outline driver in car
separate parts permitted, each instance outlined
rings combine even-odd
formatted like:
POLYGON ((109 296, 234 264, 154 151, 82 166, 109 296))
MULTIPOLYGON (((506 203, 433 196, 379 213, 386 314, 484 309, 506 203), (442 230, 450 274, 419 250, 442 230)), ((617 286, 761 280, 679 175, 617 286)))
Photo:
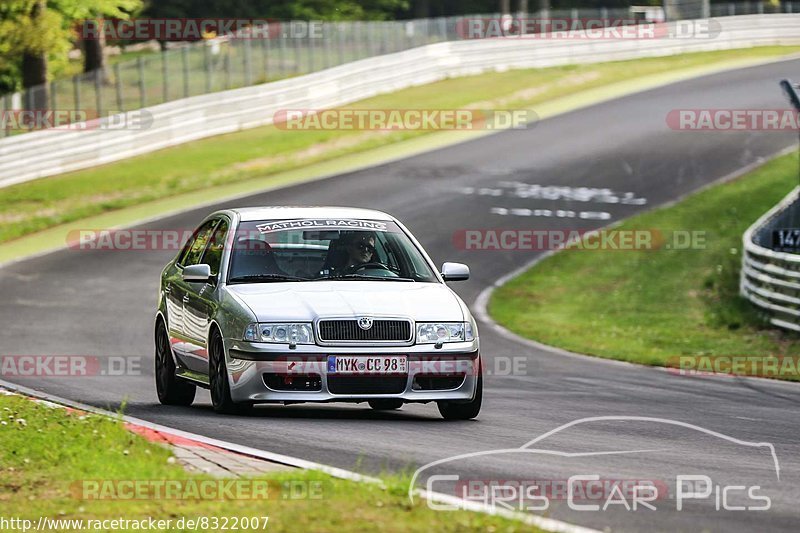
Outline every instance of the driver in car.
POLYGON ((373 262, 375 255, 375 236, 368 232, 355 232, 343 235, 343 239, 344 249, 347 256, 342 272, 352 273, 356 272, 362 265, 373 262))

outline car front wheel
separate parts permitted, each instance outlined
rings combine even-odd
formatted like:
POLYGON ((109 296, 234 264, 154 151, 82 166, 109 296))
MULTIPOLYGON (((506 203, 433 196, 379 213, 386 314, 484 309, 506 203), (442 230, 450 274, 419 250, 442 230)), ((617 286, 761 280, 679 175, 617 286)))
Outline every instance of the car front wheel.
POLYGON ((155 377, 158 400, 165 405, 175 405, 190 406, 195 398, 196 390, 195 386, 176 377, 176 369, 170 346, 166 328, 163 321, 159 320, 155 333, 155 377))
POLYGON ((479 361, 479 368, 477 384, 475 394, 472 400, 466 402, 454 401, 438 401, 437 404, 439 411, 443 418, 447 420, 468 420, 477 417, 481 409, 482 401, 483 383, 482 366, 479 361))
POLYGON ((210 392, 213 408, 215 412, 225 414, 239 414, 247 411, 250 405, 234 402, 231 397, 230 387, 225 359, 223 340, 219 333, 215 331, 212 335, 209 344, 209 372, 210 392))

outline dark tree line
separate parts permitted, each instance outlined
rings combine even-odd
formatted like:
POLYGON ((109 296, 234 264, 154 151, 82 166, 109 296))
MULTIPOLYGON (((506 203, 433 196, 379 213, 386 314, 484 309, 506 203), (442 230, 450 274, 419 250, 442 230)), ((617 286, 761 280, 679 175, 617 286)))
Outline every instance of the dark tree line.
POLYGON ((198 18, 207 17, 256 18, 261 17, 279 19, 374 20, 404 19, 501 12, 512 13, 534 11, 544 8, 563 9, 577 7, 624 7, 633 4, 660 4, 661 0, 574 0, 172 0, 168 2, 149 0, 144 13, 149 16, 198 18))

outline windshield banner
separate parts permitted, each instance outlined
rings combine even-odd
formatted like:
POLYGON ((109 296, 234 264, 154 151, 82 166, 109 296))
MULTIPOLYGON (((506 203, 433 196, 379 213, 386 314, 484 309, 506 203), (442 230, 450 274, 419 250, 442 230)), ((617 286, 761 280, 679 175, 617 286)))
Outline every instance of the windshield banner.
POLYGON ((382 221, 361 220, 353 219, 302 219, 300 220, 288 220, 271 222, 257 225, 257 227, 261 233, 266 233, 296 229, 344 229, 365 230, 380 231, 384 232, 388 230, 387 223, 382 221))

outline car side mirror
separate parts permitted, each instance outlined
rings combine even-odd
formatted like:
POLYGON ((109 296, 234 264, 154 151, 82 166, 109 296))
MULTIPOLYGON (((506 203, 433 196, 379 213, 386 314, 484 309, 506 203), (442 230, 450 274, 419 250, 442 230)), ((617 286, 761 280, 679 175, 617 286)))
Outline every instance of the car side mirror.
POLYGON ((445 262, 442 266, 441 275, 445 281, 459 281, 468 280, 470 276, 470 271, 467 265, 459 263, 445 262))
POLYGON ((205 264, 196 264, 184 268, 182 274, 182 280, 189 282, 201 282, 208 283, 211 277, 211 269, 209 265, 205 264))

